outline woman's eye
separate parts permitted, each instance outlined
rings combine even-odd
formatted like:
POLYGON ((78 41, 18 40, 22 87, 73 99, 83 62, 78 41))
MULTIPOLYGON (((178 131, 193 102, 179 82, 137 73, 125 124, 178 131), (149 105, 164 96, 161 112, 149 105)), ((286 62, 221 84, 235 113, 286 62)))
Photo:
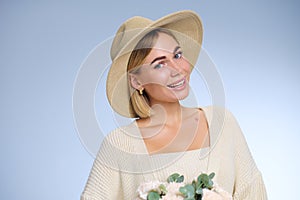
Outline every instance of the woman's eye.
POLYGON ((154 68, 154 69, 158 69, 163 67, 163 64, 161 63, 159 63, 155 65, 154 68))
POLYGON ((179 52, 175 54, 174 57, 176 59, 180 59, 182 56, 182 52, 179 52))

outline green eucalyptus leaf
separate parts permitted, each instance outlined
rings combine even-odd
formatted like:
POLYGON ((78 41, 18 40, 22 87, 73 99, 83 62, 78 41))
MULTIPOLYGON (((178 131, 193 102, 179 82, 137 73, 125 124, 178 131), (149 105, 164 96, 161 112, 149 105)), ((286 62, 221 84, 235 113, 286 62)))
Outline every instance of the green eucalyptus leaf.
POLYGON ((195 189, 192 184, 188 184, 183 187, 180 187, 179 190, 184 196, 185 198, 185 200, 188 199, 192 198, 193 200, 195 196, 195 189))
POLYGON ((213 181, 210 179, 207 185, 208 190, 209 189, 212 189, 213 185, 213 181))
POLYGON ((163 184, 162 183, 159 187, 159 188, 165 195, 167 192, 167 190, 165 185, 163 184))
POLYGON ((198 184, 202 183, 202 176, 200 174, 197 178, 197 182, 198 184))
POLYGON ((182 175, 178 177, 177 176, 176 181, 178 183, 180 183, 184 181, 184 176, 182 175))
POLYGON ((147 200, 159 200, 160 198, 160 194, 159 193, 155 191, 153 191, 149 192, 149 194, 147 196, 147 200))
POLYGON ((215 175, 215 173, 212 173, 208 175, 204 173, 201 174, 197 177, 196 188, 205 188, 212 189, 213 187, 213 183, 212 179, 215 175))
POLYGON ((214 172, 213 172, 209 174, 209 178, 212 179, 214 178, 215 174, 214 172))
POLYGON ((184 186, 179 188, 180 193, 182 193, 185 197, 187 193, 187 188, 184 186))
POLYGON ((203 190, 202 187, 198 187, 195 192, 196 194, 201 195, 203 194, 203 190))
POLYGON ((203 187, 206 188, 209 186, 209 180, 208 176, 204 178, 203 178, 202 182, 203 180, 203 187))
POLYGON ((173 182, 175 182, 178 177, 179 177, 181 176, 177 173, 173 173, 175 174, 170 175, 167 180, 168 183, 173 182))
POLYGON ((205 185, 209 182, 209 178, 207 174, 203 174, 202 179, 202 181, 205 185))
POLYGON ((194 179, 192 182, 193 187, 196 188, 197 188, 197 183, 194 179))

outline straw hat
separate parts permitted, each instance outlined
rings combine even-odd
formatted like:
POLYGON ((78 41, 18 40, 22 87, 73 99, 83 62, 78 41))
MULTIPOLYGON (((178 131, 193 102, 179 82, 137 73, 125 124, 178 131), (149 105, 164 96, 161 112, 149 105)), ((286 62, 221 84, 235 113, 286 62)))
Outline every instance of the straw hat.
POLYGON ((129 19, 122 24, 115 35, 111 48, 111 53, 112 64, 107 77, 106 88, 107 97, 112 108, 121 115, 129 118, 136 117, 136 113, 134 111, 130 102, 130 94, 127 70, 127 64, 131 53, 140 39, 151 30, 158 27, 167 29, 173 33, 177 39, 184 53, 186 59, 194 66, 197 60, 201 47, 203 32, 202 24, 198 15, 192 11, 185 10, 173 13, 163 17, 155 21, 145 18, 137 16, 129 19))

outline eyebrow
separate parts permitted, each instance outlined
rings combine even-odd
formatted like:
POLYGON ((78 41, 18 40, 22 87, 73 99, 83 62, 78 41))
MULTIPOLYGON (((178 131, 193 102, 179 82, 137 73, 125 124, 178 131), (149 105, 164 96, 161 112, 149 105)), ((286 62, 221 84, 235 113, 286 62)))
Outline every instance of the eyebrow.
POLYGON ((178 51, 177 50, 181 48, 180 46, 176 46, 173 52, 174 54, 178 51))
POLYGON ((158 57, 154 59, 151 63, 152 64, 158 60, 161 60, 166 58, 166 56, 160 56, 162 57, 158 57))
MULTIPOLYGON (((152 64, 158 60, 161 60, 166 58, 166 56, 161 56, 156 58, 150 63, 152 64)), ((181 48, 180 46, 176 46, 173 52, 174 54, 178 51, 177 50, 181 48)))

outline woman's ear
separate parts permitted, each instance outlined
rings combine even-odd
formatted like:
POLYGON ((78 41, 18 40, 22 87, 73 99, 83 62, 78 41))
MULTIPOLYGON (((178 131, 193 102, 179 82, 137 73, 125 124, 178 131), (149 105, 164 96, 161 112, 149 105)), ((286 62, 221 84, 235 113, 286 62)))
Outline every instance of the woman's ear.
POLYGON ((138 78, 136 74, 129 73, 131 74, 129 74, 129 79, 131 86, 135 89, 139 90, 142 86, 142 85, 138 78))

